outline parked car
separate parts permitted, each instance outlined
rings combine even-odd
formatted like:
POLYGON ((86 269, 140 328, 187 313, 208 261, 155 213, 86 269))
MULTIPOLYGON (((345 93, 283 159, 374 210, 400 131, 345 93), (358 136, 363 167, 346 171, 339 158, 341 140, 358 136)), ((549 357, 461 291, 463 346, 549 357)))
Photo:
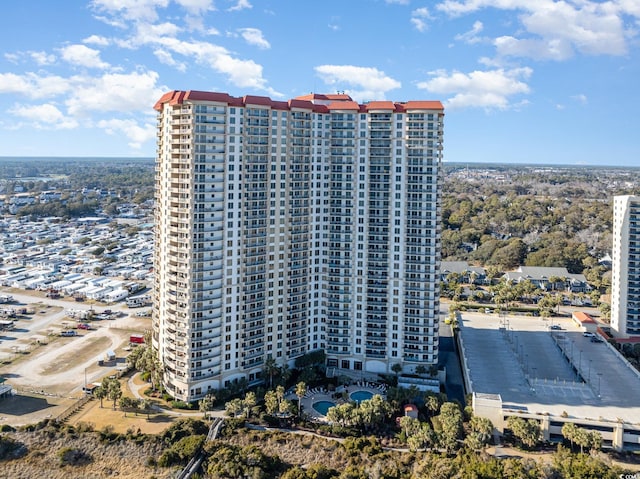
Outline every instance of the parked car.
POLYGON ((590 332, 583 332, 583 336, 586 337, 592 338, 595 337, 594 333, 590 332))
POLYGON ((87 323, 78 323, 77 325, 77 329, 91 330, 91 325, 87 323))
POLYGON ((602 343, 603 341, 603 339, 597 336, 592 336, 590 340, 591 342, 596 343, 602 343))
POLYGON ((551 325, 550 328, 552 330, 562 330, 562 327, 559 325, 553 324, 555 325, 551 325))
POLYGON ((76 332, 73 330, 63 330, 65 331, 61 331, 60 336, 65 337, 71 337, 76 336, 76 332))

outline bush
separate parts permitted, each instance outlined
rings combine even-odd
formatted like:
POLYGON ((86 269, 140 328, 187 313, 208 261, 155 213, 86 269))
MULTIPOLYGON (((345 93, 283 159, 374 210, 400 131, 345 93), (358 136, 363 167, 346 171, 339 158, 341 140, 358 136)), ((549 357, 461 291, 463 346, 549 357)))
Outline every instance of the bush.
POLYGON ((8 424, 2 424, 4 425, 0 425, 0 432, 15 432, 16 430, 15 428, 8 424))
POLYGON ((172 408, 188 410, 195 410, 198 406, 194 403, 188 403, 183 401, 179 401, 173 400, 175 401, 171 401, 171 406, 172 408))
POLYGON ((352 456, 358 456, 361 452, 370 457, 382 453, 382 448, 378 439, 372 436, 368 437, 347 437, 343 443, 345 450, 352 456))
POLYGON ((58 455, 60 462, 60 466, 69 465, 82 465, 90 463, 93 459, 89 454, 82 450, 68 447, 65 447, 58 451, 58 455))
POLYGON ((208 432, 208 427, 203 421, 191 419, 180 419, 170 426, 162 435, 163 440, 170 445, 174 444, 183 438, 189 436, 206 435, 208 432))
POLYGON ((0 435, 0 460, 9 459, 15 459, 21 457, 27 453, 27 448, 21 443, 11 438, 4 436, 0 435))

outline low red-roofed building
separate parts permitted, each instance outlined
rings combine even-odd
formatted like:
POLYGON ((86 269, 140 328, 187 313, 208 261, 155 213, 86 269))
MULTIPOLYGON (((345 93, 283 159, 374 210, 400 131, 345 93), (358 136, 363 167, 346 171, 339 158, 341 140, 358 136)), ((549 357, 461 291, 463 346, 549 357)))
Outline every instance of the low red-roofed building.
POLYGON ((582 312, 572 312, 572 319, 581 331, 586 332, 596 333, 598 326, 596 322, 588 313, 582 312))

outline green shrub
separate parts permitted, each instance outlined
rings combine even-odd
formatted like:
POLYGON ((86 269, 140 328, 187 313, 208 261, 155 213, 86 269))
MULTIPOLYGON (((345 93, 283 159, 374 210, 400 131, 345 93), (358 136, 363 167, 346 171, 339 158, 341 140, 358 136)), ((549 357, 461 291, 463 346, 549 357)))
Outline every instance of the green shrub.
POLYGON ((68 465, 72 465, 74 466, 87 464, 92 462, 93 458, 89 454, 82 450, 68 447, 64 447, 58 451, 58 456, 61 466, 68 465))
POLYGON ((15 459, 20 457, 26 454, 27 450, 25 446, 21 443, 17 441, 12 438, 0 435, 0 460, 9 459, 15 459))

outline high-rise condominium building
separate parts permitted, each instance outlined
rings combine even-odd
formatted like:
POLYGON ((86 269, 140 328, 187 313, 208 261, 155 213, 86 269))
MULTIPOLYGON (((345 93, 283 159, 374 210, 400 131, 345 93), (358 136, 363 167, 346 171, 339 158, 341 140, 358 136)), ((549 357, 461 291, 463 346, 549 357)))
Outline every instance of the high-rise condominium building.
POLYGON ((640 196, 627 196, 614 196, 613 233, 611 320, 612 327, 621 337, 640 336, 640 196))
POLYGON ((440 235, 440 186, 444 111, 440 101, 376 101, 359 104, 346 95, 309 95, 281 102, 255 96, 236 98, 223 93, 175 91, 165 94, 155 106, 158 113, 158 141, 156 175, 156 242, 153 326, 153 343, 164 366, 164 385, 175 398, 191 401, 241 378, 258 382, 266 358, 292 366, 296 358, 312 351, 325 350, 330 371, 388 372, 398 363, 406 372, 438 363, 438 338, 440 235))

